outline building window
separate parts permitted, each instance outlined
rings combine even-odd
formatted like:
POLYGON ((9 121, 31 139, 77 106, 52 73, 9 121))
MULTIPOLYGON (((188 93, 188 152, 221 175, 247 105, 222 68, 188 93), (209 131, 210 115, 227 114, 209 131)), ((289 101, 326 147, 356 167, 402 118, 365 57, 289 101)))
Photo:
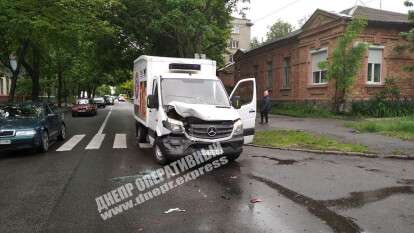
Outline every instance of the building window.
POLYGON ((370 84, 380 84, 381 82, 382 59, 383 55, 383 49, 375 48, 369 48, 368 53, 368 62, 367 83, 370 84))
POLYGON ((268 72, 267 70, 268 76, 267 74, 268 78, 267 76, 268 79, 267 81, 268 87, 268 89, 273 89, 273 62, 271 61, 267 63, 268 67, 268 72))
POLYGON ((232 34, 240 34, 240 27, 236 25, 234 26, 233 26, 232 30, 232 34))
POLYGON ((327 60, 328 54, 326 49, 322 49, 324 50, 314 51, 316 52, 311 52, 312 66, 312 74, 313 84, 326 84, 327 82, 326 74, 326 70, 321 70, 323 69, 319 68, 319 64, 327 60))
POLYGON ((229 58, 229 62, 232 63, 234 62, 234 55, 230 55, 229 58))
POLYGON ((286 58, 284 58, 283 67, 283 78, 282 87, 285 88, 289 88, 290 86, 290 58, 288 57, 286 58))
POLYGON ((230 43, 230 48, 233 49, 238 49, 239 47, 239 41, 235 40, 231 40, 230 43))

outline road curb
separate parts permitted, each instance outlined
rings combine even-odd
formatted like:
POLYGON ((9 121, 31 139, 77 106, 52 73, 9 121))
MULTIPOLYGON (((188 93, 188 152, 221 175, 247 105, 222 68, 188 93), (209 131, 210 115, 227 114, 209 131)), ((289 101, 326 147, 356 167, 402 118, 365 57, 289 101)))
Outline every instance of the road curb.
MULTIPOLYGON (((366 153, 352 152, 331 151, 327 151, 315 150, 307 149, 287 148, 279 147, 265 146, 250 144, 245 145, 247 146, 260 148, 271 149, 281 150, 290 151, 304 152, 311 153, 324 154, 328 154, 354 156, 372 158, 379 158, 379 156, 375 154, 366 153)), ((398 158, 394 158, 392 159, 396 159, 398 158)))

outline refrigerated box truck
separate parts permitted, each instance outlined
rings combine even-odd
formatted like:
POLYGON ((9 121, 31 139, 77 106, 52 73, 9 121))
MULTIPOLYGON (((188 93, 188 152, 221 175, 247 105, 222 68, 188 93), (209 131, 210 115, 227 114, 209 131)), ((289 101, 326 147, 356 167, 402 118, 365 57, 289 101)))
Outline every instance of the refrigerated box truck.
POLYGON ((151 145, 155 160, 160 164, 165 164, 171 161, 193 153, 201 148, 206 147, 214 143, 220 143, 225 155, 231 160, 237 159, 243 150, 243 145, 253 141, 256 115, 256 85, 254 77, 239 81, 229 97, 221 81, 216 75, 216 62, 208 59, 194 59, 142 56, 134 61, 134 117, 136 121, 136 137, 139 145, 151 145))

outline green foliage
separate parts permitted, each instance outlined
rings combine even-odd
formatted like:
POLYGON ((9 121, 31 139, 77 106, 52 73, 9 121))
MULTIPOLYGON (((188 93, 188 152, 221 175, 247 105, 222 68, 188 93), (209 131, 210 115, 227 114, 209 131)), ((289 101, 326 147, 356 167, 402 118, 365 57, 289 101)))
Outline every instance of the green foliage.
POLYGON ((368 101, 361 101, 353 102, 351 111, 353 115, 365 116, 376 117, 399 117, 403 116, 414 115, 414 101, 406 98, 401 99, 400 94, 400 90, 396 83, 395 78, 389 78, 385 80, 384 88, 372 99, 368 101))
POLYGON ((367 45, 363 43, 353 44, 358 37, 367 25, 367 20, 363 19, 353 19, 348 25, 346 31, 343 36, 340 37, 329 61, 321 63, 320 67, 327 70, 327 76, 328 80, 335 80, 335 95, 334 99, 335 109, 339 113, 341 105, 345 102, 346 95, 349 89, 353 84, 356 76, 362 64, 363 59, 367 49, 367 45))
POLYGON ((253 37, 253 38, 250 43, 250 48, 253 49, 259 47, 261 43, 259 41, 257 37, 253 37))
POLYGON ((289 23, 282 20, 278 19, 273 25, 269 27, 269 32, 267 32, 266 36, 266 40, 269 41, 271 41, 285 36, 292 32, 294 30, 294 26, 293 26, 289 23))
POLYGON ((364 121, 348 123, 347 126, 356 129, 361 132, 372 133, 380 133, 386 135, 400 138, 406 140, 414 140, 414 117, 409 117, 397 118, 378 120, 364 120, 364 121))
POLYGON ((286 115, 296 117, 319 117, 326 118, 333 117, 334 115, 328 108, 318 105, 310 103, 280 103, 273 105, 271 113, 274 114, 282 115, 286 115))
POLYGON ((403 116, 414 115, 414 101, 406 99, 402 100, 394 100, 376 99, 372 99, 374 100, 364 101, 352 102, 352 109, 351 111, 352 115, 360 116, 379 117, 381 118, 386 117, 399 117, 403 116))
POLYGON ((376 99, 381 101, 382 100, 399 100, 400 98, 400 89, 396 83, 396 78, 388 78, 385 80, 384 87, 376 96, 376 99))
POLYGON ((217 60, 219 64, 223 61, 222 55, 230 35, 230 22, 232 12, 244 13, 245 6, 239 7, 238 3, 250 2, 246 0, 92 0, 60 0, 50 1, 28 0, 0 0, 0 62, 3 68, 10 69, 9 55, 16 54, 19 67, 24 67, 24 72, 17 72, 12 76, 27 74, 32 80, 32 97, 36 98, 39 94, 53 92, 57 89, 58 100, 71 95, 78 95, 82 90, 93 94, 101 84, 116 86, 130 79, 133 60, 143 54, 163 56, 193 57, 195 53, 205 53, 209 58, 217 60))
POLYGON ((133 80, 131 79, 122 83, 116 87, 116 90, 117 94, 127 94, 128 96, 132 96, 133 90, 133 80))
POLYGON ((287 148, 310 149, 314 150, 331 151, 356 152, 367 152, 367 147, 363 145, 359 144, 351 144, 341 143, 337 141, 326 136, 322 136, 316 135, 301 131, 285 130, 274 130, 270 131, 260 131, 255 134, 254 144, 258 145, 278 147, 287 148))

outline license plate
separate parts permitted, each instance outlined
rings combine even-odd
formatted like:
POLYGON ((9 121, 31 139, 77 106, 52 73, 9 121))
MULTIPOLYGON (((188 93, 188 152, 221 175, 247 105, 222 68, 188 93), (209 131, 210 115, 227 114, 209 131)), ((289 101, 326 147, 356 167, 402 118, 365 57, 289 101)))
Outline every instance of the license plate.
POLYGON ((0 140, 0 145, 7 145, 11 144, 11 140, 0 140))

